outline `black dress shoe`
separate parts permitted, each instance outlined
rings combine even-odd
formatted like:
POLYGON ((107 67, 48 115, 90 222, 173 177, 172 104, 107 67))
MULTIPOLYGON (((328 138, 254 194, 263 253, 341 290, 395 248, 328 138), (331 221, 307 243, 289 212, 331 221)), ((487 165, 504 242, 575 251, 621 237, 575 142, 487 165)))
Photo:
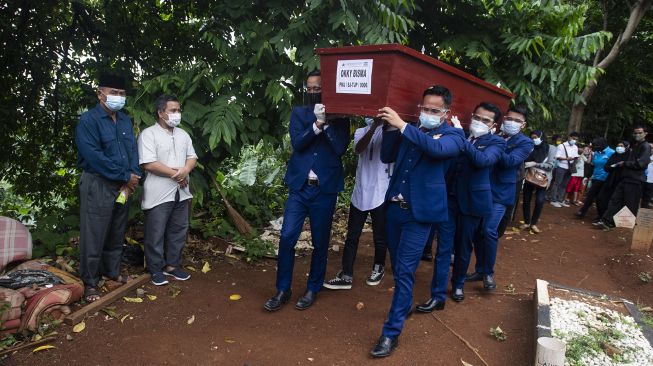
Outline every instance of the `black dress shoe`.
POLYGON ((458 289, 454 289, 452 293, 451 297, 454 301, 459 302, 463 301, 465 297, 464 294, 464 292, 462 288, 458 289))
POLYGON ((423 261, 432 262, 434 258, 432 254, 430 253, 423 253, 421 259, 423 261))
POLYGON ((496 289, 496 283, 492 275, 484 275, 483 278, 483 285, 485 290, 492 291, 496 289))
POLYGON ((305 310, 311 307, 317 296, 317 293, 309 290, 297 301, 295 308, 299 310, 305 310))
POLYGON ((398 345, 398 339, 392 339, 385 336, 381 336, 373 348, 370 353, 371 357, 376 358, 381 358, 389 356, 394 350, 398 345))
POLYGON ((288 302, 292 293, 291 289, 287 291, 278 291, 276 295, 271 298, 264 304, 264 308, 269 311, 276 311, 280 309, 284 304, 288 302))
POLYGON ((440 301, 432 298, 423 304, 416 306, 416 311, 422 313, 430 313, 434 311, 435 310, 443 310, 445 306, 445 301, 440 301))
POLYGON ((580 211, 579 211, 575 213, 575 217, 579 219, 583 219, 585 217, 585 213, 584 213, 580 211))
POLYGON ((474 282, 481 281, 483 280, 483 276, 481 273, 475 272, 474 273, 466 275, 465 282, 474 282))

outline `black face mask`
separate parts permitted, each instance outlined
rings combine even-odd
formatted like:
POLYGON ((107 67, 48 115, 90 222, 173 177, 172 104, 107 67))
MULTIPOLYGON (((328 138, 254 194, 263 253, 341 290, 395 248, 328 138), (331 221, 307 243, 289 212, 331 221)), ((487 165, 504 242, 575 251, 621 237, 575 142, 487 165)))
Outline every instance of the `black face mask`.
POLYGON ((307 93, 308 99, 309 104, 312 105, 321 103, 321 93, 307 93))

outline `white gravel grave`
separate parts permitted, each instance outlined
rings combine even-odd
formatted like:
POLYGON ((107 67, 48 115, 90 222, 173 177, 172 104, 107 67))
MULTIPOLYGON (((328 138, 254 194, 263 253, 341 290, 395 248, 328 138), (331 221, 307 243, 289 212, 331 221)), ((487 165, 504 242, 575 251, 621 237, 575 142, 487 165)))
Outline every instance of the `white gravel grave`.
POLYGON ((653 366, 653 349, 632 317, 621 314, 613 310, 592 305, 576 300, 566 300, 553 297, 550 301, 550 310, 551 328, 553 336, 563 340, 567 345, 567 357, 565 365, 570 366, 653 366))

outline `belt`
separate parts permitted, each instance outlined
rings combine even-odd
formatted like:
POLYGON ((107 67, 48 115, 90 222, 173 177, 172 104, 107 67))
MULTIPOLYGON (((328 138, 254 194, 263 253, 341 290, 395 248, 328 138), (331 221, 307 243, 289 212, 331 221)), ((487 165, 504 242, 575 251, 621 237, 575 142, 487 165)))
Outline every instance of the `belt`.
POLYGON ((306 181, 306 184, 309 186, 319 186, 319 180, 317 179, 310 179, 309 177, 306 181))
POLYGON ((390 203, 394 204, 398 204, 401 209, 409 209, 409 206, 407 202, 402 200, 391 200, 390 203))

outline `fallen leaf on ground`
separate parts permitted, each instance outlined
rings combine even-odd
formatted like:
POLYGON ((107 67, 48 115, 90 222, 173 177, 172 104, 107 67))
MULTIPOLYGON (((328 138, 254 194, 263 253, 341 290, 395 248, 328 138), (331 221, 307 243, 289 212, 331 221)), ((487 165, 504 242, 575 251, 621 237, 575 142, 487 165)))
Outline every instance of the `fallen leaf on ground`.
POLYGON ((507 236, 509 237, 505 237, 505 240, 510 240, 513 238, 511 237, 507 236))
POLYGON ((196 269, 194 267, 190 266, 186 266, 185 268, 190 271, 195 272, 196 272, 196 269))
POLYGON ((193 323, 195 320, 195 315, 193 315, 187 320, 187 324, 189 324, 189 325, 193 323))
POLYGON ((109 317, 116 318, 117 318, 117 314, 114 309, 110 308, 104 308, 100 310, 109 316, 109 317))
POLYGON ((147 296, 149 300, 153 301, 157 299, 157 296, 153 295, 149 295, 149 293, 147 296))
POLYGON ((464 366, 473 366, 473 365, 467 362, 466 362, 461 358, 460 360, 463 365, 464 366))
POLYGON ((124 320, 130 316, 129 312, 128 314, 125 315, 120 319, 121 323, 124 323, 124 320))
POLYGON ((169 293, 172 298, 176 298, 181 292, 181 290, 178 286, 174 285, 171 285, 169 291, 169 293))
POLYGON ((361 310, 363 309, 365 305, 364 304, 363 302, 358 302, 356 305, 356 309, 360 311, 361 310))
POLYGON ((238 294, 233 294, 231 295, 230 295, 229 299, 233 301, 241 300, 242 296, 238 294))
POLYGON ((69 334, 67 334, 66 337, 67 340, 70 341, 74 340, 74 338, 69 334))
POLYGON ((143 301, 143 299, 141 298, 123 297, 124 300, 128 302, 135 303, 142 303, 143 301))
POLYGON ((35 348, 32 352, 34 353, 39 352, 45 350, 57 348, 55 346, 49 345, 45 345, 35 348))
POLYGON ((73 332, 76 333, 82 332, 85 328, 85 322, 83 321, 77 324, 73 327, 73 332))
POLYGON ((229 337, 225 337, 224 340, 227 343, 235 343, 237 342, 233 339, 229 337))
POLYGON ((41 340, 43 337, 39 334, 35 334, 31 339, 32 342, 35 342, 41 340))
POLYGON ((639 309, 640 311, 645 312, 653 312, 653 308, 649 306, 645 306, 647 307, 643 307, 639 309))
POLYGON ((210 264, 207 262, 205 262, 203 266, 201 271, 205 274, 211 270, 210 264))
POLYGON ((309 358, 311 357, 307 358, 308 361, 313 362, 314 360, 314 358, 309 358))
POLYGON ((490 333, 493 337, 499 341, 505 341, 507 338, 507 334, 498 326, 495 328, 490 328, 490 333))

